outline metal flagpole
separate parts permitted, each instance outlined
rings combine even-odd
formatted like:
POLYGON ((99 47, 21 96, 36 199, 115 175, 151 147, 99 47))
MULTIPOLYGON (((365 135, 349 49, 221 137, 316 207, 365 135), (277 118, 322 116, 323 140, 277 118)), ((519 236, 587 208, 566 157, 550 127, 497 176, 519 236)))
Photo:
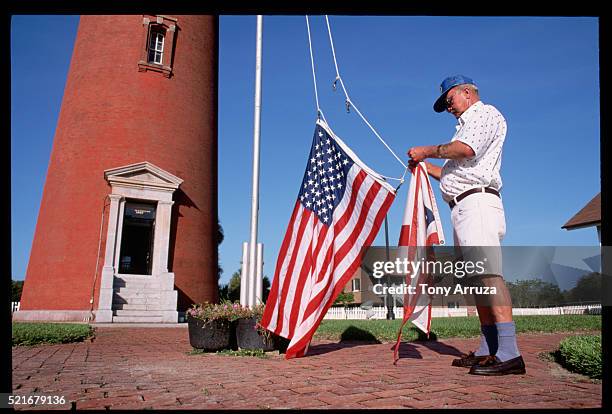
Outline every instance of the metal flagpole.
POLYGON ((253 161, 252 186, 251 226, 249 249, 248 272, 248 295, 246 305, 250 307, 255 306, 255 291, 256 283, 255 279, 257 274, 256 265, 260 266, 256 259, 257 241, 258 211, 259 189, 259 161, 261 98, 261 80, 262 58, 262 47, 263 15, 257 15, 256 55, 255 103, 254 116, 254 131, 253 140, 254 144, 253 161))
MULTIPOLYGON (((387 290, 387 312, 386 319, 391 320, 395 320, 394 307, 394 301, 392 296, 387 290)), ((384 220, 385 227, 385 231, 386 253, 386 259, 388 263, 390 259, 389 254, 389 247, 388 226, 387 215, 385 215, 385 222, 384 220)), ((391 279, 388 273, 386 279, 388 289, 391 285, 391 279)))

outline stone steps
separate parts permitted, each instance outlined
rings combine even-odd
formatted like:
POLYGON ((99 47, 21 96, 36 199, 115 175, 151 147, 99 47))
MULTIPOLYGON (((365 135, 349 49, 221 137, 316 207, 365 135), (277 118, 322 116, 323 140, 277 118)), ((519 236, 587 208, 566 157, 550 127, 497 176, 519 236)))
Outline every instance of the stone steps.
POLYGON ((150 289, 128 288, 113 288, 114 292, 122 297, 127 298, 145 297, 160 298, 160 290, 150 289))
POLYGON ((158 302, 146 303, 139 304, 131 303, 125 303, 113 302, 113 310, 133 310, 150 311, 159 309, 160 307, 159 300, 158 302))
POLYGON ((161 292, 161 284, 162 280, 153 278, 149 276, 131 275, 124 275, 115 278, 113 282, 112 313, 112 323, 154 323, 169 322, 168 318, 172 319, 167 310, 161 311, 167 307, 168 296, 169 292, 161 292))
POLYGON ((161 295, 159 291, 160 286, 159 281, 152 281, 145 277, 115 277, 113 284, 113 315, 112 319, 113 323, 158 323, 162 322, 162 317, 160 309, 160 303, 161 295))
POLYGON ((119 317, 161 317, 161 313, 157 308, 152 310, 114 310, 112 315, 119 317))
POLYGON ((160 289, 160 285, 159 281, 128 281, 120 279, 116 279, 113 284, 114 289, 126 288, 133 289, 160 289))
POLYGON ((113 307, 120 305, 156 305, 160 303, 160 297, 154 298, 149 298, 145 296, 139 297, 123 297, 116 294, 113 297, 113 307))
POLYGON ((162 316, 113 316, 113 323, 162 323, 162 316))

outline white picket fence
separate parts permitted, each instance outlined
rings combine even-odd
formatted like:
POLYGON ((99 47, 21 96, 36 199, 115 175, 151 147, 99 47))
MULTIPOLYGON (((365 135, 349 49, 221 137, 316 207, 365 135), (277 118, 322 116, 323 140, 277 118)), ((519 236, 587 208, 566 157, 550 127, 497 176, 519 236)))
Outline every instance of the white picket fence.
MULTIPOLYGON (((601 304, 593 305, 580 305, 540 308, 513 308, 513 315, 560 315, 583 314, 601 315, 601 304)), ((336 306, 329 309, 324 319, 354 319, 358 320, 375 319, 386 319, 387 311, 387 307, 377 306, 367 310, 359 308, 345 308, 341 306, 336 306)), ((432 317, 455 317, 468 315, 467 308, 450 308, 432 307, 432 317)), ((396 319, 403 318, 403 307, 394 307, 394 314, 396 319)))
MULTIPOLYGON (((345 308, 341 306, 339 307, 331 307, 328 311, 324 318, 325 319, 385 319, 388 311, 386 307, 378 306, 367 310, 359 308, 345 308)), ((467 308, 433 308, 432 310, 432 317, 444 317, 467 316, 467 308)), ((403 307, 394 307, 394 313, 396 320, 404 317, 403 307)))
MULTIPOLYGON (((601 315, 601 304, 593 304, 591 305, 577 305, 541 308, 513 308, 513 315, 561 315, 582 314, 601 315)), ((387 308, 382 306, 374 307, 368 310, 359 308, 345 308, 341 306, 330 308, 323 319, 355 319, 359 320, 372 319, 386 319, 387 312, 387 308)), ((467 308, 448 308, 432 307, 432 317, 448 317, 467 316, 467 308)), ((395 319, 403 318, 403 307, 394 307, 395 319)), ((11 302, 11 312, 19 311, 20 306, 20 302, 11 302)))
POLYGON ((580 314, 601 315, 601 304, 596 304, 592 305, 576 305, 552 307, 540 308, 513 308, 513 315, 576 315, 580 314))

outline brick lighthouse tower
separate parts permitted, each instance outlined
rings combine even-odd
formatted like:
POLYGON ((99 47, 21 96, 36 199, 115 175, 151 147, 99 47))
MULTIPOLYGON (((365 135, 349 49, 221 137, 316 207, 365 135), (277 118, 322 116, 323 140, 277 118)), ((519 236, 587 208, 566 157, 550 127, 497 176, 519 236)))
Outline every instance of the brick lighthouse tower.
POLYGON ((96 16, 81 16, 53 145, 19 311, 14 314, 13 320, 49 320, 111 322, 178 322, 178 313, 193 303, 217 300, 217 86, 218 18, 213 16, 128 15, 96 16))

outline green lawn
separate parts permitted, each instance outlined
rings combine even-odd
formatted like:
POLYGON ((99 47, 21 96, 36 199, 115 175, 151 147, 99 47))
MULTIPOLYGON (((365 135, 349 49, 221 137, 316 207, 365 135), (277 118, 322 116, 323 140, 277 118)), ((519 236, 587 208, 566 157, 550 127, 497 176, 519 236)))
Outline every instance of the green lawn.
POLYGON ((25 345, 48 344, 78 342, 93 336, 94 329, 86 324, 60 323, 22 323, 16 322, 12 324, 12 346, 25 345))
MULTIPOLYGON (((314 339, 348 340, 360 340, 384 342, 396 341, 401 319, 391 321, 385 320, 324 320, 316 331, 314 339)), ((86 324, 54 323, 12 323, 12 345, 27 345, 77 342, 92 337, 94 332, 93 328, 86 324)), ((592 332, 601 330, 601 315, 559 315, 557 316, 515 316, 517 333, 538 332, 592 332)), ((457 337, 476 337, 480 335, 480 325, 477 317, 454 317, 452 318, 436 318, 432 319, 430 339, 457 337)), ((407 322, 402 336, 405 341, 409 341, 426 338, 420 332, 407 322)))
MULTIPOLYGON (((367 340, 383 342, 396 341, 397 333, 401 323, 401 319, 395 320, 324 320, 315 333, 314 338, 319 339, 344 340, 367 340)), ((601 330, 601 315, 555 315, 553 316, 514 316, 517 333, 539 332, 543 333, 564 332, 597 331, 601 330)), ((432 318, 430 339, 456 337, 476 337, 480 335, 480 324, 477 316, 467 317, 432 318)), ((402 336, 403 340, 409 341, 426 338, 409 321, 404 327, 402 336)))

